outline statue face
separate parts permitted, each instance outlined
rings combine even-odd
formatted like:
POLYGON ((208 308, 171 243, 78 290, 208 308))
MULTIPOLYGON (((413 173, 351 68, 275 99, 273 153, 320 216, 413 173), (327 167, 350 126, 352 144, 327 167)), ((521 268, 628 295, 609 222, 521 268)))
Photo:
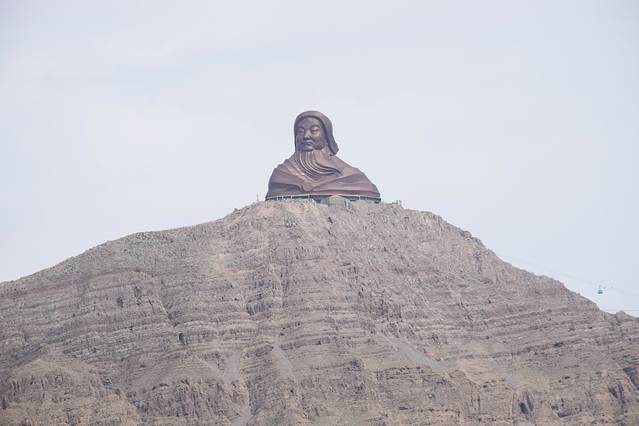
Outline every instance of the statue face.
POLYGON ((318 119, 311 117, 305 117, 297 123, 295 135, 295 142, 296 150, 301 151, 307 151, 320 150, 327 146, 327 140, 322 123, 318 119))

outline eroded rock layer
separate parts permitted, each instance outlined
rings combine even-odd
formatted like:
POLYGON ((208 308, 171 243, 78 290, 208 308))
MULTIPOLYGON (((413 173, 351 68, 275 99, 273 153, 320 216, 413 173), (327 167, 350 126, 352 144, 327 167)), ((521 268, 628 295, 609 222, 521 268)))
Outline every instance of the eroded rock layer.
POLYGON ((301 424, 350 425, 443 424, 584 424, 639 423, 639 321, 625 314, 609 315, 556 281, 517 269, 497 258, 476 239, 434 215, 385 204, 354 203, 352 209, 301 202, 265 202, 243 208, 218 221, 174 230, 134 234, 99 246, 54 267, 18 280, 0 284, 0 425, 90 424, 225 425, 301 424))

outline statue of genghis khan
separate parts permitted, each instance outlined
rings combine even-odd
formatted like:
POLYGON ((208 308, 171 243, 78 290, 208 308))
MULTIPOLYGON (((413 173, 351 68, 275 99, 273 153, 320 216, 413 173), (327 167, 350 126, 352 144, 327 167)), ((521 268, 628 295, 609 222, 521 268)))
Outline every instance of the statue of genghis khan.
POLYGON ((294 122, 295 150, 293 155, 275 168, 270 178, 266 200, 286 198, 311 198, 319 201, 324 198, 337 195, 353 200, 365 199, 380 202, 380 194, 377 188, 359 169, 352 167, 337 157, 338 147, 333 136, 332 123, 324 114, 316 111, 307 111, 298 115, 294 122))

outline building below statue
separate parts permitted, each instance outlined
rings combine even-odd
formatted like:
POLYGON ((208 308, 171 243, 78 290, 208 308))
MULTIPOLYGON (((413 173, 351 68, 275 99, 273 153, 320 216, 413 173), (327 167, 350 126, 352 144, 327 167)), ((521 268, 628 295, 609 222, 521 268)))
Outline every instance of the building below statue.
POLYGON ((340 196, 352 201, 361 200, 381 201, 380 193, 375 185, 359 169, 352 167, 337 157, 338 147, 334 139, 332 131, 332 124, 328 118, 320 112, 308 111, 300 114, 296 119, 294 124, 295 146, 295 152, 274 170, 269 181, 269 189, 265 200, 272 200, 288 198, 311 198, 317 201, 333 196, 340 196))

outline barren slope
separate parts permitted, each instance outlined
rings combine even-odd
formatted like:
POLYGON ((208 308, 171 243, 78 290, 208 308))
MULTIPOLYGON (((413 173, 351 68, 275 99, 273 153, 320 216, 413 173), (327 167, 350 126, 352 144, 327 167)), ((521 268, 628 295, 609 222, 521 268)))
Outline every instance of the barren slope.
POLYGON ((353 210, 301 202, 256 203, 215 222, 167 231, 136 234, 104 244, 32 276, 0 284, 0 424, 299 424, 470 424, 639 423, 639 321, 633 317, 602 313, 594 304, 551 279, 536 276, 502 262, 473 237, 429 213, 407 210, 395 205, 355 203, 353 210))

